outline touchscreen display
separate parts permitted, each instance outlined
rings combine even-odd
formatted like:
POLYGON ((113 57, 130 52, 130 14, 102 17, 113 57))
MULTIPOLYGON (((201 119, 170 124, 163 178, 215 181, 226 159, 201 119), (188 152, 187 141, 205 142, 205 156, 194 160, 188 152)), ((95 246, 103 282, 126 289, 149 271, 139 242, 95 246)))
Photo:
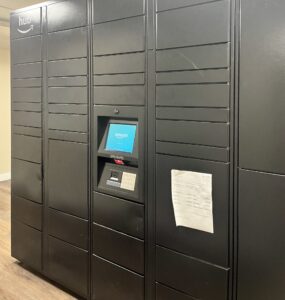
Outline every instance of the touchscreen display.
POLYGON ((130 124, 126 124, 110 123, 106 143, 105 150, 110 151, 121 152, 132 153, 133 151, 136 133, 137 125, 130 124))

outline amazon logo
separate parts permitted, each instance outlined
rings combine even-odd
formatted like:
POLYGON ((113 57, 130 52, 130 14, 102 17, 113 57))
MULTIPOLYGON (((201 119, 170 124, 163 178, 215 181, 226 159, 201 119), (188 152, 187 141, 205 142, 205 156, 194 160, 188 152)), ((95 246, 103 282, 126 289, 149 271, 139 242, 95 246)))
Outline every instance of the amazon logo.
POLYGON ((34 26, 35 25, 31 24, 32 22, 32 18, 30 17, 23 17, 19 16, 19 24, 18 22, 19 27, 23 27, 24 25, 25 29, 19 28, 16 30, 20 33, 25 34, 33 30, 34 26), (28 25, 30 26, 27 26, 28 25))

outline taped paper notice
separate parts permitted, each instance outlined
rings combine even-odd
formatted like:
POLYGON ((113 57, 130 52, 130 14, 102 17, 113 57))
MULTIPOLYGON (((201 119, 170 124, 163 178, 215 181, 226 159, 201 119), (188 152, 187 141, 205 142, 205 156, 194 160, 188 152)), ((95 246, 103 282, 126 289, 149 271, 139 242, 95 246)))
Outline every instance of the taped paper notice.
POLYGON ((207 232, 214 233, 213 225, 212 184, 212 174, 208 174, 189 171, 171 170, 171 178, 172 200, 175 216, 176 226, 182 226, 207 232))
POLYGON ((123 172, 122 177, 121 184, 120 188, 128 190, 133 191, 135 190, 136 177, 136 174, 133 173, 123 172))

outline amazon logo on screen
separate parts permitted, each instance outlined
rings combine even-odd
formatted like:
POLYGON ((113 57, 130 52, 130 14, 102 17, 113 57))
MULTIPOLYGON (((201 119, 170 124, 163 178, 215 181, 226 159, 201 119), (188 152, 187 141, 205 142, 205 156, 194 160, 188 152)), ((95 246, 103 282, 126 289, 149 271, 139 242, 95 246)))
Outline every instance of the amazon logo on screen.
POLYGON ((34 26, 35 25, 31 24, 32 22, 32 18, 28 16, 29 17, 23 17, 19 16, 19 20, 18 24, 20 28, 17 29, 18 32, 24 34, 25 34, 33 30, 34 26))

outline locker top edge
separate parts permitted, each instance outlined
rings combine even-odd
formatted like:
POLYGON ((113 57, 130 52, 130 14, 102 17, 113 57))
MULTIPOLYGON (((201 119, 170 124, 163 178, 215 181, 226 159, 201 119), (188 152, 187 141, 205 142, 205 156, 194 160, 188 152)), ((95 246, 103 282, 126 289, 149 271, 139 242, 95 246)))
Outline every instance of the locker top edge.
POLYGON ((52 1, 45 1, 38 4, 36 4, 24 7, 19 9, 13 10, 10 14, 10 16, 21 13, 31 10, 38 8, 40 8, 44 6, 49 6, 47 5, 53 4, 57 2, 61 2, 59 1, 54 1, 50 0, 52 1))

